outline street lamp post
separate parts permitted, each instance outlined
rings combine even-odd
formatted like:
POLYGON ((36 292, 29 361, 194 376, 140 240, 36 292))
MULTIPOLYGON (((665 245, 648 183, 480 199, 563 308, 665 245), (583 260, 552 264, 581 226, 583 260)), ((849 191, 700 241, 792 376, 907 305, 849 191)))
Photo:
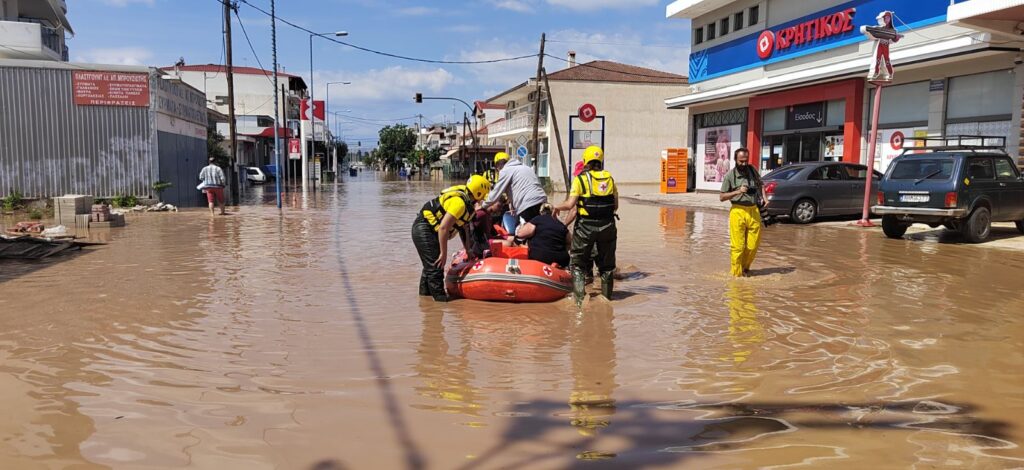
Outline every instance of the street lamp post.
MULTIPOLYGON (((330 129, 329 120, 327 120, 332 113, 329 112, 330 88, 331 85, 339 84, 344 85, 350 85, 351 81, 338 81, 336 82, 331 82, 327 83, 326 88, 325 113, 325 137, 326 135, 326 131, 330 129)), ((335 182, 339 176, 338 160, 335 155, 332 167, 335 177, 335 182)))
MULTIPOLYGON (((332 115, 336 117, 336 122, 335 127, 339 129, 337 133, 331 131, 332 138, 331 143, 331 148, 334 161, 335 181, 337 182, 340 177, 338 171, 339 159, 337 155, 336 145, 340 132, 340 119, 338 116, 343 114, 353 112, 350 110, 340 110, 342 111, 327 112, 325 117, 328 117, 332 115)), ((329 126, 325 122, 325 126, 329 130, 329 126)))
MULTIPOLYGON (((338 31, 333 33, 312 33, 309 35, 310 77, 309 90, 311 115, 310 116, 310 128, 312 133, 311 140, 311 152, 315 155, 315 145, 316 141, 315 126, 315 109, 314 86, 313 46, 313 37, 324 37, 330 34, 339 37, 343 37, 349 34, 345 31, 338 31)), ((302 174, 303 182, 302 186, 304 191, 308 190, 309 177, 308 158, 304 158, 302 163, 302 174)), ((305 142, 303 142, 303 148, 305 148, 305 142)))

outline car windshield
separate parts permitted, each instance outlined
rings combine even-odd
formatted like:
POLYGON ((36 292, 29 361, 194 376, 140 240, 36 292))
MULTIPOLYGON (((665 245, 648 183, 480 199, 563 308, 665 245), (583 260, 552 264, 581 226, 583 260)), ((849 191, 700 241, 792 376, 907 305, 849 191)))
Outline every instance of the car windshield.
POLYGON ((799 168, 782 168, 772 172, 764 176, 763 180, 790 180, 799 173, 803 169, 798 167, 799 168))
POLYGON ((908 159, 897 162, 891 173, 890 179, 897 180, 944 180, 949 179, 952 175, 955 161, 951 158, 944 159, 908 159))

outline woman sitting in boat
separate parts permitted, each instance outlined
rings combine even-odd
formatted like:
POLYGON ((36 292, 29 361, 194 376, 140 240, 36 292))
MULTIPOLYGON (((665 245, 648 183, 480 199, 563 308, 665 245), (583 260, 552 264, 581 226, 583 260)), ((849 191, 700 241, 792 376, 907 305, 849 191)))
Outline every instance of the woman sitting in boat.
POLYGON ((566 225, 552 215, 552 204, 545 203, 541 207, 539 215, 517 228, 516 237, 527 241, 529 259, 538 261, 548 264, 556 264, 561 267, 567 267, 569 263, 568 245, 571 240, 571 235, 566 225))

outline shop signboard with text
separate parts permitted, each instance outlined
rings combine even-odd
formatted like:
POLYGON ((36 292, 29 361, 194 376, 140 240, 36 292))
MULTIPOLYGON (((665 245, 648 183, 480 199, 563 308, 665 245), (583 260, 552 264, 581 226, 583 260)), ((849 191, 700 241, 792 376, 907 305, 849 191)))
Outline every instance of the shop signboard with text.
POLYGON ((150 96, 149 73, 131 73, 100 71, 72 71, 72 84, 74 104, 82 106, 114 106, 145 107, 149 106, 150 96))
POLYGON ((795 105, 787 107, 786 118, 786 129, 804 129, 819 128, 825 126, 825 107, 823 102, 795 105))
POLYGON ((898 12, 897 31, 902 31, 945 22, 949 0, 854 0, 823 10, 762 30, 756 30, 730 41, 691 53, 689 68, 689 83, 696 83, 737 72, 861 42, 868 40, 860 31, 861 26, 877 24, 876 17, 881 11, 892 10, 898 12))

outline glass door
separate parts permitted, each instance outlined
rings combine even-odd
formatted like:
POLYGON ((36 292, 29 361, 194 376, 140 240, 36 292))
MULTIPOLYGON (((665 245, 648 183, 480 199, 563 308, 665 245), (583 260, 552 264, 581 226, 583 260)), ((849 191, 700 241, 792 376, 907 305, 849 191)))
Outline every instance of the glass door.
POLYGON ((814 133, 810 134, 800 134, 800 143, 801 147, 800 152, 800 162, 814 162, 821 161, 821 147, 822 137, 821 133, 814 133))

